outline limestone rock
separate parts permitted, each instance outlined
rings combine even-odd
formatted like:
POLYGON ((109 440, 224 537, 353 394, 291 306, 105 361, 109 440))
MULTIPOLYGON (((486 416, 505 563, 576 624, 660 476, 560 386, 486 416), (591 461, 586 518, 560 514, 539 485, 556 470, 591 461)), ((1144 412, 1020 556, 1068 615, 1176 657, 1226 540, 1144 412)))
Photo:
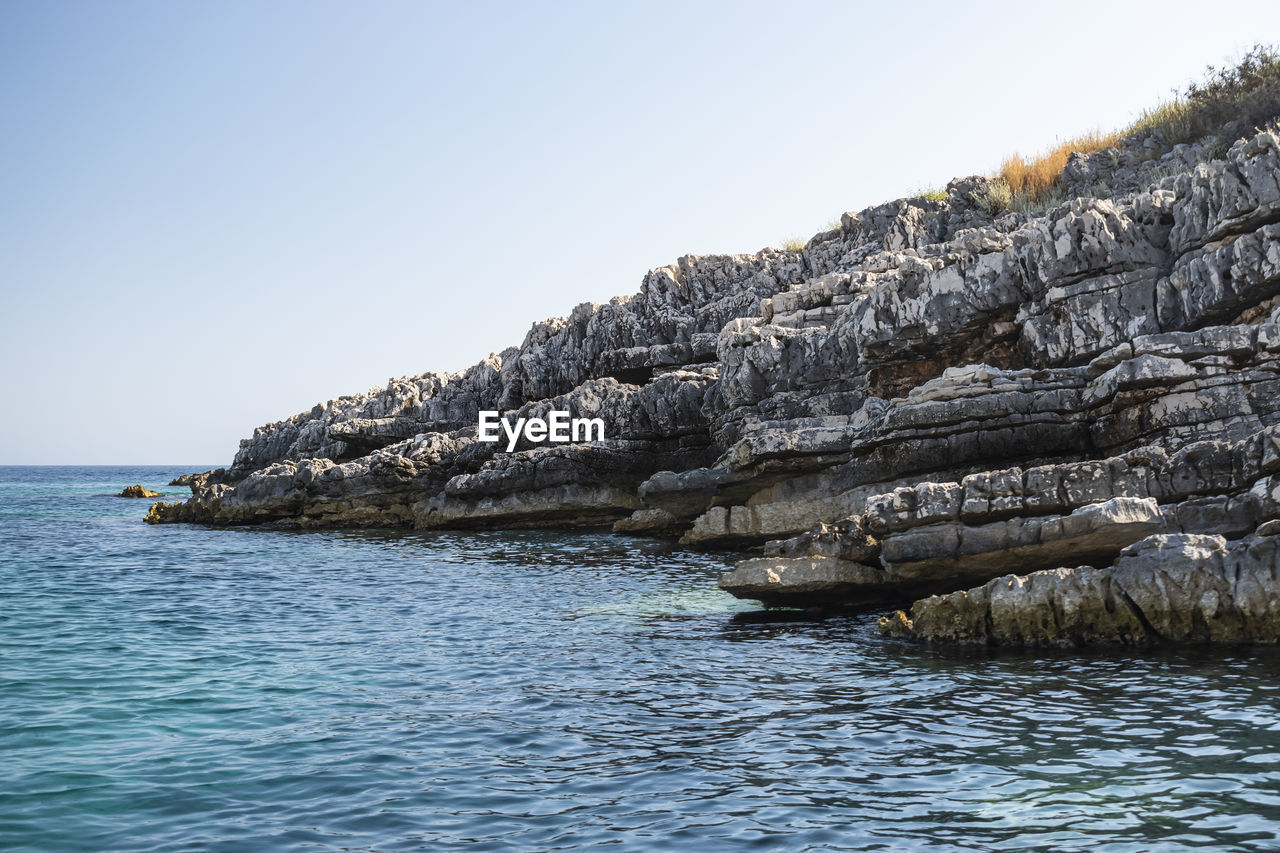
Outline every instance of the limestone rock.
POLYGON ((631 515, 614 523, 612 529, 616 533, 643 535, 678 535, 682 527, 679 519, 668 511, 658 508, 652 509, 640 509, 633 511, 631 515))
POLYGON ((142 498, 161 497, 162 493, 148 489, 140 485, 132 485, 127 487, 121 492, 116 495, 116 497, 129 498, 142 498))
POLYGON ((721 587, 735 596, 776 604, 783 590, 789 602, 811 606, 865 607, 989 579, 1015 568, 1025 569, 1058 565, 1065 557, 1107 564, 1126 546, 1163 529, 1163 518, 1155 499, 1119 497, 1080 508, 1067 515, 1008 519, 974 527, 955 520, 914 527, 878 540, 862 531, 860 519, 850 519, 839 526, 820 526, 803 537, 775 545, 776 556, 745 560, 721 580, 721 587), (812 600, 807 600, 810 574, 823 580, 812 600))
POLYGON ((1162 642, 1269 643, 1280 641, 1280 540, 1267 529, 1231 543, 1219 535, 1155 535, 1127 548, 1111 568, 1051 569, 1023 576, 1007 575, 977 588, 916 601, 909 614, 900 611, 880 621, 885 633, 917 640, 1004 645, 1067 646, 1106 644, 1152 644, 1162 642))
POLYGON ((739 563, 733 571, 723 574, 719 581, 720 588, 738 597, 758 600, 766 604, 784 606, 792 604, 809 607, 822 606, 836 608, 879 602, 867 600, 866 589, 883 587, 883 572, 873 567, 847 560, 829 557, 810 557, 806 558, 772 558, 747 560, 739 563))
POLYGON ((993 577, 1013 569, 1030 569, 1056 566, 1069 559, 1085 562, 1108 562, 1126 546, 1163 529, 1163 518, 1154 498, 1116 497, 1102 503, 1088 505, 1064 516, 1016 518, 975 526, 952 521, 923 526, 886 538, 881 549, 880 560, 889 574, 905 580, 939 582, 956 586, 970 580, 993 577))
MULTIPOLYGON (((532 325, 522 341, 462 371, 404 377, 256 429, 227 468, 184 477, 191 499, 153 505, 148 521, 332 526, 484 527, 606 525, 627 534, 673 536, 690 546, 763 548, 726 577, 733 593, 802 607, 864 606, 954 590, 1015 570, 1029 579, 987 596, 1015 623, 999 637, 1058 642, 1028 625, 1072 624, 1069 642, 1213 635, 1158 620, 1160 597, 1120 570, 1172 577, 1160 561, 1133 550, 1109 567, 1124 547, 1153 534, 1263 540, 1280 509, 1280 137, 1265 122, 1261 131, 1226 125, 1213 137, 1173 146, 1154 136, 1070 159, 1060 182, 1064 196, 1041 211, 999 213, 992 181, 978 177, 955 180, 938 197, 901 199, 847 214, 798 250, 684 257, 644 274, 637 292, 532 325), (604 422, 605 440, 547 444, 521 437, 513 446, 478 440, 477 419, 481 409, 515 420, 559 411, 604 422), (1109 623, 1087 605, 1089 594, 1114 605, 1124 576, 1150 627, 1120 608, 1109 623)), ((952 638, 977 637, 993 611, 985 604, 954 613, 967 626, 952 638)), ((1198 540, 1168 539, 1170 553, 1218 553, 1198 540)), ((1261 613, 1252 593, 1212 586, 1214 593, 1261 613)), ((1176 612, 1192 613, 1192 603, 1166 595, 1176 612)))

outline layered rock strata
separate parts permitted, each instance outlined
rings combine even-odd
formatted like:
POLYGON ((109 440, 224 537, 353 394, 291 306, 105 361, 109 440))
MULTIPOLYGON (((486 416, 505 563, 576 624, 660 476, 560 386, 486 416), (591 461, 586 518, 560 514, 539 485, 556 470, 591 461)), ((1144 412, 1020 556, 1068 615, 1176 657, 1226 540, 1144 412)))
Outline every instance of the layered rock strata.
MULTIPOLYGON (((1154 536, 1224 536, 1228 547, 1277 516, 1271 493, 1280 403, 1280 136, 1269 130, 1168 148, 1147 138, 1069 162, 1062 184, 1076 196, 1044 212, 991 214, 992 186, 984 177, 952 181, 944 199, 908 198, 849 214, 800 250, 686 258, 646 274, 637 295, 581 305, 568 316, 536 324, 521 343, 459 373, 412 376, 262 427, 242 443, 231 467, 190 477, 191 499, 153 505, 148 521, 318 526, 401 525, 421 528, 610 525, 620 533, 676 536, 689 546, 763 549, 720 582, 730 593, 776 605, 868 607, 984 583, 1007 573, 1088 565, 1101 572, 1154 536), (605 421, 607 440, 514 446, 478 440, 477 419, 481 410, 498 410, 511 420, 559 411, 605 421)), ((932 628, 895 628, 905 634, 943 637, 932 628)))

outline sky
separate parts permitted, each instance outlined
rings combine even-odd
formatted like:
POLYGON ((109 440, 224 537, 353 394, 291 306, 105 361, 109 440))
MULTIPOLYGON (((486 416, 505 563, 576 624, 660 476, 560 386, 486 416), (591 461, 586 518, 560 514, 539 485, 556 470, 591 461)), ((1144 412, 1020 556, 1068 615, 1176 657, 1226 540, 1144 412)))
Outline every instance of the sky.
POLYGON ((615 3, 251 2, 0 0, 0 464, 227 464, 254 427, 407 374, 460 369, 522 340, 532 323, 638 289, 644 273, 687 254, 752 252, 822 230, 842 213, 944 185, 953 177, 994 171, 1011 152, 1033 152, 1088 130, 1117 128, 1257 42, 1280 43, 1280 7, 1273 3, 1030 3, 674 2, 615 3))

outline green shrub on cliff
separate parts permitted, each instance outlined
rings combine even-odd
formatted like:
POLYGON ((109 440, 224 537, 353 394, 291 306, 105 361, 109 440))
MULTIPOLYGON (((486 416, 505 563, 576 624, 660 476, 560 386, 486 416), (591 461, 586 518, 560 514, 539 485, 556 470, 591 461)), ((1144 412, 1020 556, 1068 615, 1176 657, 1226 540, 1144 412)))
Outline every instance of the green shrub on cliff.
POLYGON ((987 194, 978 200, 981 207, 991 216, 997 216, 1010 209, 1012 201, 1012 191, 1008 181, 1002 178, 996 178, 991 181, 987 194))
POLYGON ((1250 128, 1263 125, 1280 114, 1280 53, 1272 46, 1256 45, 1233 67, 1219 69, 1209 66, 1204 81, 1190 84, 1183 94, 1166 103, 1146 112, 1125 131, 1127 135, 1148 136, 1159 131, 1168 145, 1195 141, 1210 135, 1218 135, 1231 122, 1242 122, 1250 128))

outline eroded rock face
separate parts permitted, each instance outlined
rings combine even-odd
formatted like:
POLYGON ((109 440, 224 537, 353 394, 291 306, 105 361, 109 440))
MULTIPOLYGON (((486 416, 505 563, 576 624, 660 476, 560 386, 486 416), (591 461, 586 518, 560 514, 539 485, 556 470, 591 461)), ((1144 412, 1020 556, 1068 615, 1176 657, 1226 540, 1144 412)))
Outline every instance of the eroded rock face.
POLYGON ((1014 569, 1056 566, 1065 559, 1090 560, 1110 559, 1125 546, 1161 530, 1164 522, 1155 499, 1120 497, 1083 507, 1067 515, 1010 519, 979 525, 949 522, 918 527, 886 539, 879 558, 887 573, 905 580, 941 582, 953 587, 970 578, 989 577, 1014 569))
POLYGON ((1273 486, 1280 460, 1280 135, 1262 130, 1225 147, 1219 139, 1152 153, 1140 140, 1070 162, 1062 180, 1076 196, 1042 213, 987 213, 988 181, 976 177, 952 182, 944 199, 904 199, 849 214, 798 251, 765 250, 754 255, 690 256, 645 275, 638 293, 534 325, 522 342, 458 374, 427 373, 328 403, 254 431, 229 468, 189 477, 190 500, 153 505, 149 522, 446 527, 609 525, 622 534, 674 536, 690 546, 764 548, 721 581, 734 594, 779 605, 863 607, 974 585, 1006 573, 1074 566, 1073 582, 1109 570, 1121 552, 1154 535, 1247 536, 1277 515, 1273 486), (479 442, 475 425, 481 409, 528 419, 554 410, 604 421, 606 440, 553 444, 479 442))
POLYGON ((1070 514, 1028 518, 1018 517, 973 526, 953 519, 913 527, 880 540, 857 529, 875 525, 875 518, 852 518, 842 523, 847 532, 836 534, 825 524, 809 534, 808 540, 793 540, 777 550, 808 551, 806 556, 776 556, 746 560, 721 578, 719 587, 738 597, 759 600, 769 604, 799 603, 826 608, 864 608, 979 582, 1015 569, 1055 566, 1065 558, 1109 562, 1126 546, 1165 528, 1156 500, 1121 497, 1079 508, 1070 514), (821 576, 825 586, 811 590, 811 575, 821 576), (872 565, 853 562, 858 556, 872 565))
MULTIPOLYGON (((840 590, 839 599, 813 600, 811 606, 863 607, 922 594, 943 592, 1013 571, 1025 572, 1069 562, 1106 566, 1128 545, 1154 533, 1219 533, 1238 537, 1280 514, 1280 492, 1276 489, 1280 465, 1280 424, 1232 441, 1195 442, 1172 454, 1157 446, 1140 447, 1117 457, 977 472, 952 482, 921 481, 861 498, 861 511, 833 524, 821 522, 804 534, 767 544, 765 558, 752 562, 758 570, 772 559, 835 558, 869 564, 881 572, 840 590)), ((760 599, 751 586, 739 586, 727 578, 721 586, 739 597, 760 599)))

